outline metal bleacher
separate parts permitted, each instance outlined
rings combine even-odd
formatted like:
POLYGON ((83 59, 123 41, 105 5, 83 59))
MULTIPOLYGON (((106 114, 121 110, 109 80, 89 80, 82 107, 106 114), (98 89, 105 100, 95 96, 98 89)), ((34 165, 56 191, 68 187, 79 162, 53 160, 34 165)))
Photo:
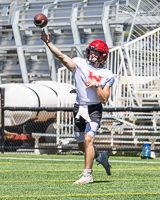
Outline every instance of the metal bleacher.
POLYGON ((45 46, 43 42, 40 38, 41 38, 41 30, 34 25, 33 21, 34 15, 40 13, 44 13, 48 18, 48 26, 44 28, 46 32, 51 32, 51 38, 55 45, 60 48, 60 50, 69 55, 70 55, 71 48, 73 45, 73 40, 70 22, 70 15, 72 7, 72 4, 76 2, 76 0, 65 1, 64 0, 59 1, 44 1, 43 3, 38 1, 29 1, 25 4, 18 6, 15 1, 13 7, 14 12, 12 12, 11 21, 15 38, 16 46, 22 46, 16 49, 19 50, 19 55, 21 62, 20 67, 21 65, 22 81, 25 82, 30 82, 34 80, 56 80, 56 69, 62 66, 60 62, 54 58, 50 51, 45 46))
MULTIPOLYGON (((16 0, 14 1, 0 1, 0 22, 1 26, 0 33, 0 65, 1 83, 18 82, 22 82, 27 83, 36 80, 54 80, 58 81, 67 80, 66 77, 60 80, 61 74, 66 75, 65 69, 60 61, 56 59, 45 45, 41 39, 41 30, 34 25, 33 20, 34 16, 39 13, 44 13, 48 18, 48 25, 44 28, 47 33, 50 32, 52 42, 64 53, 71 57, 78 56, 85 56, 85 50, 89 43, 96 39, 100 39, 106 41, 110 49, 110 53, 107 62, 107 67, 111 69, 115 75, 116 80, 111 92, 111 97, 108 105, 120 106, 135 105, 133 106, 154 105, 160 104, 158 102, 154 102, 159 86, 155 86, 145 80, 147 76, 150 76, 149 81, 155 82, 159 80, 159 74, 155 71, 154 75, 149 75, 150 65, 158 70, 159 62, 158 58, 159 54, 159 47, 153 46, 151 40, 159 42, 158 33, 152 33, 157 37, 149 36, 145 39, 140 40, 143 44, 141 47, 137 39, 159 28, 160 20, 160 3, 156 0, 98 0, 86 0, 82 1, 78 0, 57 0, 53 1, 49 0, 28 0, 27 2, 23 0, 16 0), (150 61, 146 59, 151 55, 151 48, 157 59, 150 61), (153 103, 145 102, 144 97, 148 98, 152 97, 153 103), (143 90, 148 88, 147 95, 143 90), (142 50, 147 43, 146 50, 142 50), (144 69, 139 73, 140 68, 144 69), (154 88, 154 92, 149 91, 154 88), (144 40, 148 41, 145 45, 144 40), (138 94, 141 90, 141 95, 138 94), (147 62, 147 68, 145 65, 147 62)), ((71 77, 69 82, 74 83, 71 77)))
MULTIPOLYGON (((15 41, 13 37, 13 33, 11 24, 7 22, 9 21, 10 4, 13 3, 11 2, 13 1, 0 1, 0 41, 1 47, 6 47, 12 45, 14 46, 15 45, 15 41)), ((7 76, 9 77, 10 75, 15 73, 18 69, 17 68, 16 62, 17 52, 16 55, 13 51, 15 50, 8 48, 1 48, 0 51, 0 68, 1 74, 0 72, 0 77, 7 76)))

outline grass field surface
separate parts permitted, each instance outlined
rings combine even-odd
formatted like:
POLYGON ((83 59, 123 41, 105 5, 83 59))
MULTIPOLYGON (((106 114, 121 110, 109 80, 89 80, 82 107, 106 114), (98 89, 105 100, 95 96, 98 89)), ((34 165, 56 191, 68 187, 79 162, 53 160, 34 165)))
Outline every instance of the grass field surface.
POLYGON ((36 200, 44 200, 48 199, 65 200, 72 199, 78 200, 87 199, 110 199, 118 200, 125 199, 140 199, 144 200, 149 199, 153 200, 160 199, 160 159, 158 158, 146 160, 139 157, 110 157, 110 163, 112 167, 112 175, 108 177, 102 166, 94 162, 93 169, 93 174, 94 184, 75 185, 72 183, 80 178, 77 176, 83 172, 84 166, 83 155, 42 155, 6 154, 0 154, 0 199, 5 200, 11 199, 36 200))

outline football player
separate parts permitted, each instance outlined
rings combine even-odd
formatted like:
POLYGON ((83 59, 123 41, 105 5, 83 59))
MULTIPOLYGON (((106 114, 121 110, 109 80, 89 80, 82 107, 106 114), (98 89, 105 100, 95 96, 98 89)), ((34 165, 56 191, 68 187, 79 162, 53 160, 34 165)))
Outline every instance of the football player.
POLYGON ((107 175, 111 175, 111 167, 108 160, 108 153, 104 152, 100 153, 93 144, 96 133, 100 125, 102 114, 102 104, 106 103, 110 95, 110 88, 114 82, 114 76, 111 71, 104 67, 109 51, 107 44, 101 40, 96 40, 91 43, 86 50, 87 59, 76 57, 72 59, 63 53, 51 42, 50 37, 50 33, 47 35, 43 29, 41 33, 41 38, 46 44, 54 55, 56 57, 74 74, 75 84, 75 88, 77 96, 74 106, 74 131, 75 137, 77 141, 79 149, 85 153, 85 168, 81 178, 77 181, 73 183, 80 184, 93 183, 92 172, 92 167, 94 159, 104 167, 106 171, 107 175))

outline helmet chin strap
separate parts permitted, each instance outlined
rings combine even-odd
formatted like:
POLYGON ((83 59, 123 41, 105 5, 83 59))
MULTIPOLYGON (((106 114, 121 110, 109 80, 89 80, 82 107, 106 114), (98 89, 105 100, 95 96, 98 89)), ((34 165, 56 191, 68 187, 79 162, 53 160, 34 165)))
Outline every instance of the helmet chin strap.
POLYGON ((90 60, 88 61, 92 64, 95 64, 97 62, 101 62, 99 60, 95 60, 95 61, 90 60))
MULTIPOLYGON (((97 62, 102 63, 98 60, 94 61, 90 61, 89 59, 89 63, 93 65, 97 62)), ((102 68, 103 66, 100 64, 98 68, 102 68)))

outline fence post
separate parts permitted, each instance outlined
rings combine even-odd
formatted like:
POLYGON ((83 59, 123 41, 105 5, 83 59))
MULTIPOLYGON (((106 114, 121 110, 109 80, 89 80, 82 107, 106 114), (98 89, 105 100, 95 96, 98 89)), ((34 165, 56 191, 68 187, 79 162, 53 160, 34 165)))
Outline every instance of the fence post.
POLYGON ((4 153, 4 148, 5 144, 4 137, 4 93, 5 89, 3 88, 1 88, 1 153, 4 153))

